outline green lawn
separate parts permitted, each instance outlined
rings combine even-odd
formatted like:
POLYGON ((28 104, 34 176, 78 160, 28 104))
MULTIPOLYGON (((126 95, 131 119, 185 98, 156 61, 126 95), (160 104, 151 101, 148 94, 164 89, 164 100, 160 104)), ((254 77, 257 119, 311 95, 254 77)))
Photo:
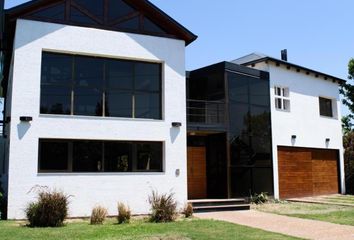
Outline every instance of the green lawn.
POLYGON ((100 226, 93 226, 88 224, 88 221, 81 221, 67 224, 66 226, 59 228, 31 228, 25 227, 23 223, 11 221, 0 221, 0 239, 5 240, 16 239, 25 239, 27 240, 34 239, 38 240, 43 239, 47 240, 64 239, 103 239, 107 240, 112 239, 125 239, 162 240, 186 240, 190 239, 213 240, 218 240, 255 239, 253 240, 264 239, 278 240, 283 239, 298 239, 278 234, 264 231, 220 221, 202 220, 192 219, 194 220, 183 220, 172 223, 165 224, 147 223, 146 221, 136 220, 132 224, 118 225, 112 219, 100 226))
POLYGON ((289 203, 279 203, 259 205, 254 207, 256 210, 278 214, 287 216, 303 218, 323 221, 340 224, 354 226, 354 207, 348 207, 335 205, 323 204, 301 203, 289 203))

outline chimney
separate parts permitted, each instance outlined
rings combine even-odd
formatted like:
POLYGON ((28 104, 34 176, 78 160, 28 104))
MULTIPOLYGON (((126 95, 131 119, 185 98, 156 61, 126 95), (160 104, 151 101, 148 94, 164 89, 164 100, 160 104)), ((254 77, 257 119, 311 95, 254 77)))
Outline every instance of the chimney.
POLYGON ((288 49, 283 49, 285 50, 281 50, 281 60, 286 61, 288 61, 287 50, 288 49))

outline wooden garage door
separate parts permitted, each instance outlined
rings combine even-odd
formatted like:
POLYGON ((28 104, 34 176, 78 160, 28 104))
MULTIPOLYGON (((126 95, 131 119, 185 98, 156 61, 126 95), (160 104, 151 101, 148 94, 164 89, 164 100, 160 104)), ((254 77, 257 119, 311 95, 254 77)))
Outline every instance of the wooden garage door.
POLYGON ((206 151, 205 147, 188 147, 187 161, 188 175, 188 199, 201 199, 207 197, 207 192, 206 161, 206 151))
POLYGON ((316 149, 285 147, 278 147, 279 184, 280 198, 284 199, 289 198, 310 196, 339 193, 338 162, 338 150, 316 149))

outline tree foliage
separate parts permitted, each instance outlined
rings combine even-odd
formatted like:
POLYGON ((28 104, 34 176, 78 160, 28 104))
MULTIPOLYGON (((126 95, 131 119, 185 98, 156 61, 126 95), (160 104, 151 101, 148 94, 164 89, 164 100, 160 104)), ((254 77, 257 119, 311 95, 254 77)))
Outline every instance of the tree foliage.
POLYGON ((353 126, 354 126, 353 122, 354 118, 354 86, 351 81, 354 80, 354 59, 350 59, 348 66, 348 77, 349 81, 341 85, 341 93, 344 97, 343 102, 344 105, 348 106, 350 113, 349 115, 342 118, 342 122, 343 130, 344 135, 343 140, 345 152, 344 156, 345 166, 346 189, 348 193, 354 194, 354 131, 353 126))
MULTIPOLYGON (((350 113, 349 117, 353 120, 354 118, 354 86, 352 83, 352 81, 347 81, 349 82, 343 83, 341 85, 341 93, 344 97, 343 102, 344 105, 348 106, 349 109, 351 113, 350 113)), ((348 68, 348 79, 350 80, 354 80, 354 59, 352 59, 349 61, 348 68)))

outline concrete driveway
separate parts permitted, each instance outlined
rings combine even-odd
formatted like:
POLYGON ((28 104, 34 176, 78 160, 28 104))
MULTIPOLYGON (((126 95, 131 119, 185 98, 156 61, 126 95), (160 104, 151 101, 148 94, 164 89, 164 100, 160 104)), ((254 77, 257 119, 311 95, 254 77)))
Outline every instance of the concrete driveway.
POLYGON ((336 224, 313 220, 290 217, 250 210, 251 211, 241 211, 219 212, 196 213, 195 216, 202 219, 211 219, 224 221, 260 229, 272 232, 281 233, 287 235, 306 239, 331 240, 354 240, 354 226, 349 226, 336 224))

